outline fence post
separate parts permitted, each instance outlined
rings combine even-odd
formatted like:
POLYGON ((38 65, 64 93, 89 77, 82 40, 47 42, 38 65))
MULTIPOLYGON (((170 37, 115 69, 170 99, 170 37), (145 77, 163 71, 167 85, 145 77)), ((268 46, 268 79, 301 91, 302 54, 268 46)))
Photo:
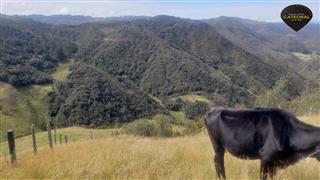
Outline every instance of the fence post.
POLYGON ((54 125, 54 140, 55 146, 57 142, 56 135, 56 125, 54 125))
POLYGON ((7 136, 9 148, 9 150, 11 158, 11 163, 15 163, 16 161, 16 157, 15 142, 14 133, 13 129, 11 129, 7 131, 7 136))
POLYGON ((310 107, 309 110, 309 115, 311 118, 312 114, 312 107, 310 107))
POLYGON ((62 134, 58 134, 60 135, 60 139, 59 137, 60 141, 60 144, 62 144, 62 134))
POLYGON ((35 155, 37 153, 37 149, 36 140, 35 133, 34 124, 32 124, 31 126, 32 140, 33 148, 35 155))
POLYGON ((90 130, 90 138, 93 139, 93 135, 91 127, 90 130))
POLYGON ((65 143, 67 144, 68 143, 68 139, 66 135, 65 136, 65 143))
POLYGON ((53 146, 52 142, 51 129, 49 122, 47 125, 48 137, 49 145, 51 149, 53 146))

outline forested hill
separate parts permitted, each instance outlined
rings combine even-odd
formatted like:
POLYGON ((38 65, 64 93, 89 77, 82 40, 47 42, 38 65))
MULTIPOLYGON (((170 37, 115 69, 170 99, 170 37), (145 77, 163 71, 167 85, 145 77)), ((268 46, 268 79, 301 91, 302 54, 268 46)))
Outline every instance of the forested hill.
POLYGON ((275 23, 259 22, 245 19, 226 17, 220 17, 204 21, 213 26, 218 32, 231 41, 245 49, 251 53, 265 59, 269 63, 276 65, 281 65, 288 68, 291 68, 298 72, 302 75, 317 82, 319 84, 320 83, 319 79, 320 53, 320 40, 319 36, 320 28, 320 23, 310 23, 298 32, 295 32, 283 23, 275 23))
POLYGON ((54 69, 58 63, 66 60, 75 54, 77 48, 73 40, 75 35, 67 28, 63 28, 51 26, 28 20, 15 17, 11 17, 1 16, 0 29, 1 36, 0 37, 1 44, 0 53, 0 81, 7 82, 17 87, 35 84, 43 84, 52 82, 50 71, 54 69))
MULTIPOLYGON (((307 52, 297 47, 294 52, 284 47, 278 49, 276 43, 258 30, 248 27, 235 25, 233 21, 223 23, 219 20, 198 21, 167 16, 114 18, 110 20, 96 21, 92 22, 91 18, 69 17, 79 22, 71 25, 54 25, 44 24, 25 17, 2 15, 0 23, 0 70, 0 86, 6 94, 0 95, 0 107, 2 116, 9 123, 16 119, 12 111, 18 112, 22 109, 10 109, 12 102, 7 98, 15 92, 14 96, 25 95, 19 101, 25 102, 28 97, 30 101, 22 111, 30 110, 31 114, 37 110, 35 88, 51 87, 40 100, 46 110, 45 114, 49 115, 62 126, 76 125, 100 126, 131 121, 144 117, 150 117, 158 113, 166 113, 170 110, 180 111, 182 106, 185 112, 190 107, 196 108, 191 117, 202 116, 207 107, 213 105, 238 106, 255 106, 256 98, 279 85, 285 84, 286 95, 285 100, 290 100, 300 96, 306 89, 311 90, 315 85, 314 74, 303 71, 298 71, 295 66, 307 66, 298 53, 308 56, 307 52), (185 98, 193 95, 205 99, 206 106, 198 105, 186 105, 185 98)), ((311 61, 318 64, 317 57, 311 61)), ((59 16, 54 18, 59 23, 59 16)), ((320 53, 314 48, 315 54, 320 53)), ((41 22, 47 22, 42 17, 41 22)))

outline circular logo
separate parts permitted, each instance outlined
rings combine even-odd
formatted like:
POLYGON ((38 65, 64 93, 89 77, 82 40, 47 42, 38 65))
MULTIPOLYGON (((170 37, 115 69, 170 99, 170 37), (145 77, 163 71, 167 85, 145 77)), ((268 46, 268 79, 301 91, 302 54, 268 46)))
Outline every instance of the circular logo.
POLYGON ((281 13, 281 17, 284 22, 291 28, 296 31, 298 31, 306 25, 312 18, 312 11, 307 7, 302 5, 296 4, 295 5, 291 5, 283 9, 281 13))

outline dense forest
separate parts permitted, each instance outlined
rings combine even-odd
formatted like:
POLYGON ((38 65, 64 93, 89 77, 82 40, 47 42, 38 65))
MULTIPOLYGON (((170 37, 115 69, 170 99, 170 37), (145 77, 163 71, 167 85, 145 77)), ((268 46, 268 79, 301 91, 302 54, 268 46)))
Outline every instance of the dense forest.
MULTIPOLYGON (((40 107, 45 109, 45 121, 53 122, 60 126, 80 125, 94 127, 108 126, 133 121, 137 119, 151 117, 159 113, 168 115, 170 111, 184 112, 188 119, 198 119, 212 106, 252 107, 259 106, 281 106, 301 113, 305 110, 296 102, 304 102, 319 109, 316 101, 318 96, 320 57, 320 43, 316 33, 320 27, 312 24, 305 28, 309 37, 302 33, 294 34, 294 39, 280 34, 288 33, 280 23, 261 23, 241 19, 224 17, 206 20, 192 20, 166 16, 142 17, 102 18, 63 16, 48 17, 36 16, 7 16, 1 15, 0 30, 0 90, 0 106, 2 121, 9 126, 22 121, 17 115, 22 116, 25 111, 34 115, 40 107), (16 106, 18 102, 23 101, 21 108, 16 106), (294 47, 287 44, 295 44, 294 47)), ((27 122, 36 122, 41 129, 45 124, 28 116, 27 122)), ((40 119, 44 116, 33 116, 40 119)))

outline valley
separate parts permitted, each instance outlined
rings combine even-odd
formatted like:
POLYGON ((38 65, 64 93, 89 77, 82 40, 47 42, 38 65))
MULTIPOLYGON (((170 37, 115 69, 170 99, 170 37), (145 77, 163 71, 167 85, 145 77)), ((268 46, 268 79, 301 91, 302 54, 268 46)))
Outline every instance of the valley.
POLYGON ((260 106, 282 107, 299 115, 307 114, 311 107, 316 114, 319 110, 318 89, 320 75, 318 70, 320 62, 313 58, 319 56, 316 38, 309 37, 317 31, 317 26, 311 25, 303 31, 310 32, 308 37, 301 33, 280 38, 281 42, 293 41, 297 48, 291 49, 276 41, 284 27, 277 23, 260 23, 248 20, 225 17, 203 20, 194 20, 162 15, 153 17, 132 17, 97 19, 85 17, 60 16, 43 18, 35 16, 25 17, 1 15, 2 20, 0 24, 1 35, 0 62, 0 80, 1 136, 0 141, 5 141, 7 129, 14 128, 17 137, 27 135, 31 124, 35 124, 38 131, 44 131, 47 123, 61 127, 79 126, 97 128, 112 127, 116 124, 125 124, 141 119, 151 119, 158 115, 175 119, 171 112, 184 113, 187 119, 195 122, 203 117, 206 111, 213 106, 251 107, 260 106))
MULTIPOLYGON (((209 108, 218 106, 238 108, 277 107, 291 112, 303 121, 316 126, 320 126, 320 64, 319 57, 320 53, 319 26, 311 23, 298 33, 294 33, 280 23, 272 23, 229 17, 196 20, 164 15, 151 17, 145 16, 130 16, 103 18, 64 15, 48 16, 37 15, 21 16, 0 15, 0 179, 178 179, 213 179, 216 175, 214 170, 212 146, 204 124, 204 117, 209 108), (17 163, 11 165, 7 140, 7 132, 10 128, 14 130, 16 142, 17 163), (33 153, 30 125, 35 127, 38 152, 33 153), (47 126, 51 126, 53 138, 53 148, 49 148, 47 126)), ((225 161, 228 179, 259 179, 259 162, 236 159, 227 153, 225 161)), ((279 170, 276 179, 320 179, 319 169, 316 161, 308 158, 284 170, 279 170)))

